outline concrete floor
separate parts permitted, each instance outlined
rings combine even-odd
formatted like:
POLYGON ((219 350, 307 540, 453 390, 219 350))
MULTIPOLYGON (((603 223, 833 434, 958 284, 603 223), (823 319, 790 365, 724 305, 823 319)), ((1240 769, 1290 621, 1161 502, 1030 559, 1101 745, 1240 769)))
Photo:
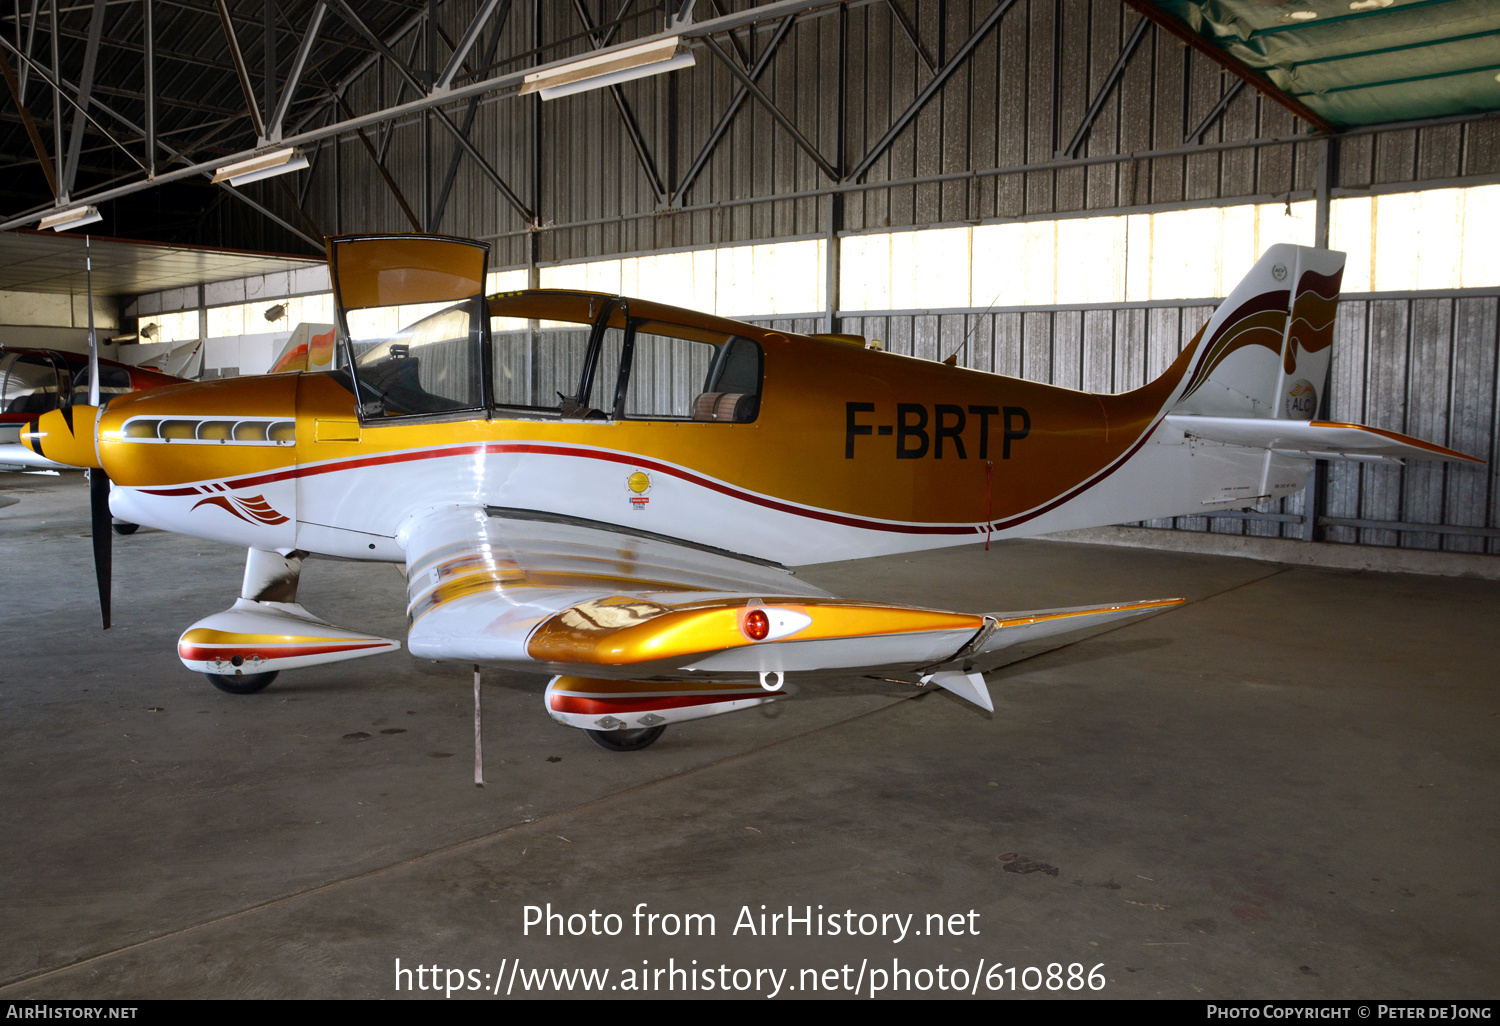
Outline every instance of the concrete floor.
MULTIPOLYGON (((512 979, 517 997, 533 969, 610 969, 614 986, 626 970, 696 967, 734 985, 733 969, 788 969, 781 991, 807 997, 805 970, 843 969, 868 992, 876 970, 992 967, 1015 968, 1101 964, 1105 997, 1496 997, 1500 762, 1500 582, 1312 570, 1209 556, 1034 541, 809 568, 804 576, 839 593, 977 611, 1183 595, 1188 606, 1015 663, 992 676, 993 717, 946 694, 857 680, 805 686, 791 702, 672 729, 648 752, 609 755, 544 715, 540 679, 489 673, 484 691, 488 787, 472 786, 470 671, 392 655, 287 674, 258 696, 222 695, 177 663, 173 643, 186 624, 234 599, 243 551, 146 530, 115 542, 115 628, 97 629, 84 487, 77 477, 0 479, 0 493, 21 500, 0 510, 0 811, 0 997, 395 996, 395 964, 476 971, 461 984, 512 979), (963 936, 765 937, 733 929, 743 907, 761 907, 886 914, 965 914, 963 936), (525 905, 623 916, 619 937, 523 935, 525 905), (714 937, 635 937, 630 913, 644 901, 647 913, 714 913, 714 937)), ((312 610, 349 626, 403 636, 403 582, 395 568, 318 561, 304 572, 302 600, 312 610)))

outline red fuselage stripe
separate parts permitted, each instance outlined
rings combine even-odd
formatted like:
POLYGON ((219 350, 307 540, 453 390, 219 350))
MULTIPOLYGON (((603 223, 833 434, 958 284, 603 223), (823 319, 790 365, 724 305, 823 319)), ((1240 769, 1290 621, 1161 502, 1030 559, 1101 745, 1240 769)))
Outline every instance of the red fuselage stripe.
MULTIPOLYGON (((600 460, 649 470, 673 476, 730 497, 789 514, 860 529, 918 535, 948 535, 971 534, 985 530, 985 524, 939 525, 898 524, 805 508, 755 494, 671 465, 632 455, 599 450, 535 443, 480 443, 435 449, 386 454, 285 470, 228 481, 228 488, 249 488, 282 481, 363 468, 432 459, 471 455, 536 454, 600 460)), ((1141 448, 1157 426, 1155 422, 1130 449, 1107 468, 1043 507, 988 525, 993 530, 1002 530, 1028 521, 1050 511, 1113 473, 1141 448)), ((202 494, 198 485, 166 489, 141 488, 143 494, 174 497, 202 494)))

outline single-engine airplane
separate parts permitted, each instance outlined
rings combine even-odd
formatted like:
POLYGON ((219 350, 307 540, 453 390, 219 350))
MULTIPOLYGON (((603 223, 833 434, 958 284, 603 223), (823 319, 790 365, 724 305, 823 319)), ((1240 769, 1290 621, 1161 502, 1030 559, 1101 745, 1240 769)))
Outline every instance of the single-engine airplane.
MULTIPOLYGON (((669 725, 774 700, 786 679, 878 674, 938 685, 992 711, 984 676, 1015 643, 1166 609, 1181 599, 1138 600, 1079 608, 973 614, 840 599, 798 580, 786 567, 1260 504, 1303 488, 1313 459, 1481 461, 1442 446, 1375 428, 1313 420, 1327 373, 1343 254, 1273 245, 1159 379, 1125 394, 1092 394, 868 349, 841 337, 795 335, 637 299, 552 289, 485 296, 486 245, 436 236, 354 236, 329 239, 342 369, 178 385, 40 417, 26 431, 26 445, 51 460, 107 471, 115 516, 249 549, 239 601, 189 626, 177 646, 183 663, 231 693, 258 692, 281 670, 393 651, 400 642, 330 625, 296 603, 301 563, 310 554, 406 564, 410 652, 418 656, 553 674, 543 698, 549 714, 615 751, 645 748, 669 725)), ((108 573, 100 586, 107 624, 108 573)))
MULTIPOLYGON (((19 439, 22 428, 43 413, 58 409, 80 398, 86 402, 89 392, 88 354, 37 348, 22 348, 0 345, 0 470, 71 470, 75 468, 47 460, 21 445, 19 439)), ((100 392, 106 396, 182 382, 181 378, 100 358, 100 392)))

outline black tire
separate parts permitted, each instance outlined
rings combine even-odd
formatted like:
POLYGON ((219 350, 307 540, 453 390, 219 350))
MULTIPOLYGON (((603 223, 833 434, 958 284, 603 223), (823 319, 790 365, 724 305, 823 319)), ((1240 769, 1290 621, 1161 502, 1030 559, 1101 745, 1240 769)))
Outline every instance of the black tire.
POLYGON ((138 530, 139 524, 116 520, 112 522, 112 528, 115 533, 122 536, 134 534, 138 530))
POLYGON ((644 729, 603 731, 599 730, 585 730, 585 732, 596 745, 610 752, 624 752, 637 751, 647 748, 660 738, 666 728, 662 725, 644 729))
POLYGON ((277 677, 279 670, 255 674, 221 674, 205 673, 204 676, 218 689, 229 694, 244 695, 256 693, 266 688, 277 677))

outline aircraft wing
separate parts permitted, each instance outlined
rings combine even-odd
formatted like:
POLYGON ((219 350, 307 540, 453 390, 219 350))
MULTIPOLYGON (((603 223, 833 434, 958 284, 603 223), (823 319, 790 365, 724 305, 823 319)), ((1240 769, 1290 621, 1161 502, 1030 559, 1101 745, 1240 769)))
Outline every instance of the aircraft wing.
POLYGON ((1327 422, 1169 414, 1166 418, 1167 423, 1189 435, 1230 445, 1269 449, 1279 454, 1302 458, 1389 462, 1410 458, 1480 464, 1484 461, 1464 453, 1396 432, 1361 425, 1327 422))
POLYGON ((985 656, 1010 645, 1172 606, 1178 599, 1061 610, 983 615, 838 599, 771 564, 649 533, 530 511, 451 505, 412 518, 399 536, 408 553, 409 649, 415 656, 482 662, 599 681, 706 682, 780 684, 783 674, 827 677, 875 673, 920 674, 947 688, 952 670, 961 677, 985 666, 985 656))

